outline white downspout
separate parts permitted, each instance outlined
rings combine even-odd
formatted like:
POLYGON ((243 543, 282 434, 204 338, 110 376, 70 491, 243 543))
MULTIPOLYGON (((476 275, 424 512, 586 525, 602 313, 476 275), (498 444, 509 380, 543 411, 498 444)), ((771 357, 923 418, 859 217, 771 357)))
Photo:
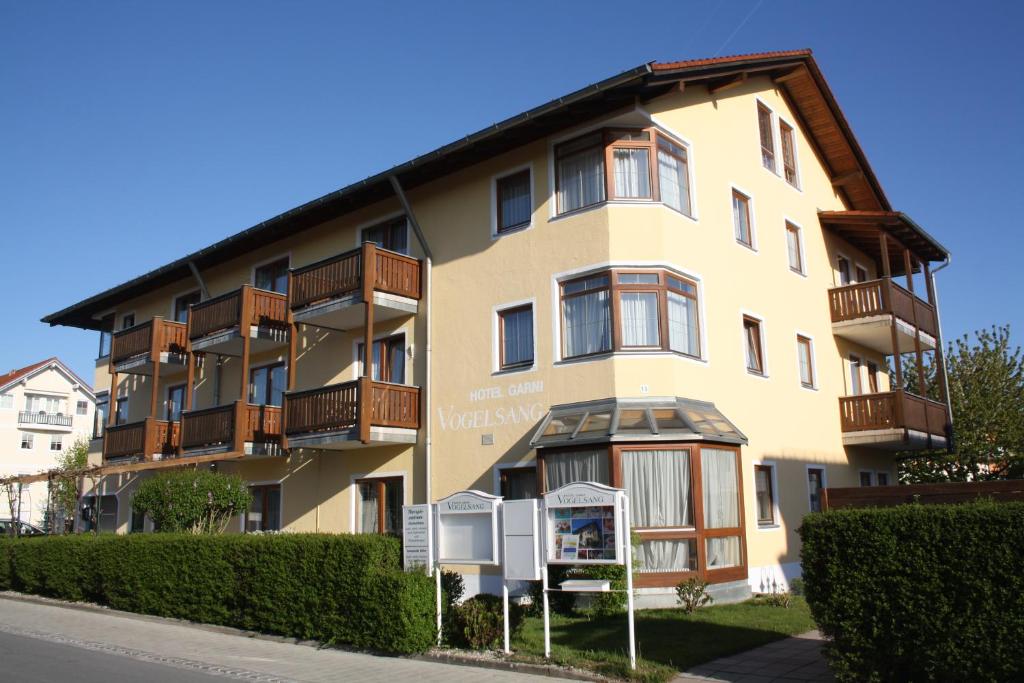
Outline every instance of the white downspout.
MULTIPOLYGON (((936 268, 930 271, 929 276, 931 280, 931 290, 934 295, 935 300, 931 302, 935 310, 937 324, 939 332, 940 344, 945 344, 947 341, 942 333, 942 326, 938 290, 935 276, 938 272, 947 267, 951 264, 951 256, 947 254, 946 260, 936 268)), ((950 423, 951 427, 953 424, 953 415, 948 377, 948 366, 944 356, 945 348, 939 348, 936 352, 943 354, 942 365, 943 369, 944 391, 950 423)), ((946 445, 952 447, 952 443, 946 445)))

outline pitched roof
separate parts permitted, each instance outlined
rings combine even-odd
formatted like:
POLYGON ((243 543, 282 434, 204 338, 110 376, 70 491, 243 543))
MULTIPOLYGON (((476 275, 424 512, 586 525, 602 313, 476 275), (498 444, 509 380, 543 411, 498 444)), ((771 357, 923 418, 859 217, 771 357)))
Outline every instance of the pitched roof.
POLYGON ((893 210, 808 48, 682 61, 644 64, 556 99, 292 209, 170 263, 42 318, 42 322, 100 330, 99 316, 122 301, 192 276, 193 266, 200 271, 352 211, 394 196, 393 178, 408 190, 585 121, 666 93, 682 84, 701 83, 712 89, 748 75, 765 75, 773 79, 792 103, 801 127, 807 132, 817 153, 837 184, 850 209, 885 211, 893 210))
POLYGON ((92 387, 69 368, 58 357, 51 357, 41 361, 37 362, 19 369, 12 370, 4 375, 0 375, 0 391, 3 391, 23 379, 27 378, 48 367, 55 366, 61 370, 70 378, 77 383, 91 395, 93 395, 92 387))

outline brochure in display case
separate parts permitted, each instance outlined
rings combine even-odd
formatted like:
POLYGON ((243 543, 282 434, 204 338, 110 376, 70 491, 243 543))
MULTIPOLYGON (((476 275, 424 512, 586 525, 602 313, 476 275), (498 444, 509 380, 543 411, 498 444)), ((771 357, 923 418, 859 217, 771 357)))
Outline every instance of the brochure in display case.
POLYGON ((595 483, 574 483, 562 487, 545 495, 545 505, 547 516, 548 561, 552 563, 579 564, 621 564, 623 560, 618 533, 621 523, 621 491, 595 483))

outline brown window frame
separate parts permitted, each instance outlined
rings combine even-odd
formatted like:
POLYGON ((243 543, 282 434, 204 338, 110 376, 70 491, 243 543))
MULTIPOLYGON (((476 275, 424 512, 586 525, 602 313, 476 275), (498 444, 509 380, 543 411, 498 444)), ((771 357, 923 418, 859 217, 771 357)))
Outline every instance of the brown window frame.
MULTIPOLYGON (((532 303, 529 303, 500 310, 497 312, 498 320, 498 342, 499 370, 503 371, 527 368, 533 366, 536 361, 536 350, 533 338, 531 336, 531 353, 529 359, 515 363, 505 363, 505 317, 510 314, 529 311, 532 319, 534 318, 532 303)), ((535 319, 533 323, 535 326, 535 319)))
POLYGON ((751 197, 748 195, 734 188, 732 190, 732 202, 734 229, 734 235, 736 242, 750 249, 754 250, 754 228, 752 220, 751 203, 751 197), (737 219, 735 206, 738 199, 742 206, 744 216, 746 220, 747 238, 746 240, 740 235, 739 226, 737 219))
POLYGON ((533 200, 532 173, 528 167, 499 177, 495 181, 495 218, 496 234, 501 235, 520 230, 529 226, 532 222, 533 200), (525 176, 529 196, 530 212, 526 220, 512 225, 503 225, 503 188, 513 181, 520 181, 525 176))
MULTIPOLYGON (((260 521, 261 527, 258 531, 279 531, 283 526, 283 485, 279 482, 265 484, 249 485, 248 490, 252 493, 254 489, 261 489, 264 493, 262 500, 261 519, 260 521), (268 512, 269 508, 268 501, 269 497, 265 493, 275 489, 278 491, 278 517, 279 529, 265 529, 263 526, 268 518, 268 512)), ((247 508, 243 520, 243 530, 249 533, 249 517, 251 510, 247 508)))
POLYGON ((172 313, 174 322, 187 323, 190 307, 196 303, 201 301, 201 290, 195 290, 178 296, 174 298, 172 313), (179 313, 184 313, 184 319, 179 319, 179 313), (184 302, 184 308, 180 306, 184 302))
POLYGON ((879 393, 878 370, 878 366, 875 362, 868 361, 866 364, 868 372, 868 387, 870 393, 879 393))
POLYGON ((801 275, 805 274, 802 239, 801 229, 790 221, 786 221, 785 226, 787 237, 787 259, 789 262, 789 267, 791 271, 801 275), (796 247, 796 258, 797 262, 795 267, 790 257, 788 240, 790 235, 794 236, 796 247))
POLYGON ((854 354, 849 354, 850 372, 849 376, 850 382, 850 396, 855 396, 864 395, 864 389, 863 378, 861 370, 864 366, 864 359, 854 354))
MULTIPOLYGON (((290 268, 290 256, 283 256, 253 267, 252 278, 253 276, 253 287, 267 291, 271 291, 278 292, 274 289, 259 288, 257 284, 259 280, 261 271, 264 272, 272 268, 279 268, 283 265, 283 271, 285 275, 285 291, 279 293, 287 294, 287 284, 288 280, 287 276, 290 268)), ((275 282, 278 275, 274 277, 275 282)))
POLYGON ((622 202, 661 203, 660 180, 657 156, 660 149, 683 162, 685 169, 687 184, 687 205, 681 213, 692 217, 692 188, 690 182, 689 146, 654 127, 609 127, 586 133, 557 144, 554 149, 556 215, 565 215, 613 200, 622 202), (603 197, 597 201, 567 210, 558 201, 560 190, 558 168, 564 158, 594 149, 602 149, 603 197), (650 196, 636 197, 616 195, 614 177, 614 153, 615 149, 646 149, 650 196), (563 152, 565 148, 588 138, 593 137, 593 144, 577 148, 568 153, 563 152), (685 152, 686 158, 681 158, 669 148, 663 148, 658 145, 663 140, 685 152), (641 139, 645 134, 648 139, 641 139))
POLYGON ((755 478, 755 485, 754 489, 755 497, 755 514, 759 526, 764 527, 775 526, 778 522, 776 518, 776 510, 777 504, 775 486, 773 481, 775 465, 758 464, 754 464, 755 478), (757 472, 766 472, 767 490, 770 512, 768 518, 761 518, 760 515, 759 503, 757 499, 757 472))
MULTIPOLYGON (((806 388, 815 388, 816 382, 814 363, 813 344, 812 340, 806 336, 798 334, 797 337, 798 353, 802 356, 806 353, 809 381, 805 381, 801 375, 800 379, 801 385, 806 388)), ((799 370, 799 361, 802 359, 798 359, 798 372, 799 370)))
POLYGON ((759 138, 763 167, 777 174, 777 160, 775 148, 774 131, 773 123, 774 115, 773 111, 763 103, 757 102, 759 138))
POLYGON ((100 323, 100 330, 98 354, 97 359, 107 358, 110 354, 116 317, 113 313, 103 317, 100 323))
POLYGON ((664 269, 617 268, 593 272, 559 282, 559 322, 561 334, 561 360, 571 360, 622 352, 648 352, 653 351, 670 352, 690 358, 700 359, 701 340, 699 288, 697 282, 685 276, 664 269), (588 354, 566 355, 565 304, 567 300, 601 291, 609 291, 609 300, 611 333, 610 348, 588 354), (622 340, 622 326, 621 296, 623 292, 655 293, 657 298, 659 344, 655 346, 626 346, 622 340), (696 345, 698 356, 671 349, 670 330, 668 311, 668 292, 690 298, 696 307, 696 345), (565 289, 567 285, 601 276, 607 277, 607 285, 566 294, 565 289), (620 276, 632 274, 657 274, 657 283, 620 283, 620 276), (693 291, 677 287, 670 279, 679 280, 693 291))
POLYGON ((795 134, 794 128, 780 118, 779 120, 780 140, 783 165, 783 174, 786 182, 794 187, 799 189, 799 179, 796 165, 795 134))
POLYGON ((403 359, 403 376, 398 382, 390 379, 393 369, 391 361, 391 353, 392 345, 401 340, 403 347, 403 355, 407 350, 405 332, 401 332, 373 340, 372 346, 380 345, 383 347, 380 356, 380 379, 373 379, 372 368, 363 368, 365 342, 358 342, 356 361, 361 375, 365 374, 375 381, 405 385, 405 375, 407 371, 407 364, 403 359))
MULTIPOLYGON (((685 450, 690 452, 691 501, 694 526, 689 528, 633 527, 642 540, 692 540, 696 543, 697 567, 696 571, 647 573, 635 573, 634 585, 641 588, 674 586, 690 577, 698 577, 713 582, 724 582, 745 579, 747 575, 748 560, 747 553, 745 502, 742 461, 739 446, 701 442, 687 443, 655 442, 657 443, 608 444, 609 474, 612 487, 623 488, 622 457, 623 451, 685 450), (702 453, 704 449, 733 451, 736 461, 738 519, 739 527, 704 529, 703 501, 702 453), (711 537, 740 537, 740 564, 736 566, 709 570, 706 565, 707 559, 706 540, 711 537)), ((537 465, 540 496, 545 493, 545 449, 538 449, 537 465)), ((550 449, 552 453, 576 450, 593 450, 603 447, 599 444, 565 448, 550 449)))
POLYGON ((359 243, 372 242, 382 249, 405 255, 409 255, 409 221, 405 214, 381 221, 363 228, 359 232, 359 243), (380 242, 367 238, 367 232, 384 228, 388 230, 380 242), (392 232, 396 227, 400 229, 404 246, 400 248, 391 241, 395 232, 392 232))
MULTIPOLYGON (((397 484, 400 488, 403 505, 405 500, 404 477, 367 477, 355 480, 354 485, 359 488, 364 484, 369 484, 377 487, 378 527, 376 533, 383 535, 390 534, 386 529, 386 487, 387 483, 397 484)), ((358 520, 357 533, 362 533, 361 506, 357 506, 361 516, 358 520)), ((401 508, 398 512, 398 530, 397 535, 401 536, 401 508)))
POLYGON ((123 396, 116 398, 114 405, 115 414, 114 415, 114 425, 128 424, 130 406, 129 403, 129 397, 123 396), (121 408, 122 404, 125 406, 123 418, 121 408))
POLYGON ((827 487, 826 470, 824 466, 818 466, 816 467, 808 467, 806 470, 807 474, 808 496, 809 510, 812 512, 820 512, 823 508, 822 491, 827 487), (817 509, 815 509, 815 502, 812 496, 813 494, 810 488, 811 476, 812 472, 820 472, 819 482, 820 486, 818 490, 817 509))
MULTIPOLYGON (((277 361, 255 366, 249 368, 249 386, 250 396, 246 397, 249 404, 254 405, 274 406, 275 404, 270 403, 270 399, 273 395, 272 371, 277 367, 286 368, 286 363, 283 361, 277 361), (267 374, 266 394, 261 401, 253 401, 254 396, 250 393, 254 390, 255 384, 255 373, 266 370, 267 374)), ((284 386, 281 387, 283 404, 283 395, 287 388, 287 378, 284 386)))
POLYGON ((758 367, 752 368, 749 362, 749 353, 745 359, 747 372, 759 376, 766 376, 766 372, 762 321, 752 316, 744 315, 743 320, 744 344, 745 351, 749 351, 750 337, 747 329, 753 329, 755 333, 755 339, 754 354, 757 361, 758 367))
POLYGON ((511 500, 508 496, 507 487, 508 475, 512 473, 528 474, 533 477, 536 485, 539 468, 535 465, 521 466, 499 468, 499 491, 502 498, 511 500))
POLYGON ((180 390, 182 399, 178 411, 179 419, 185 408, 187 384, 183 383, 168 385, 166 391, 166 399, 164 411, 166 421, 175 421, 172 417, 170 407, 172 403, 172 397, 175 392, 180 390))

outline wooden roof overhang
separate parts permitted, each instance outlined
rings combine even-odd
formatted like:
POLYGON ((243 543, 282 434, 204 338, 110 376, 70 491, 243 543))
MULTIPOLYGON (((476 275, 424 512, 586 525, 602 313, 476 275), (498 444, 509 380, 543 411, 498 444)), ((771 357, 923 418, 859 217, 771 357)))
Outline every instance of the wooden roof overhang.
POLYGON ((324 222, 394 196, 392 177, 408 190, 594 118, 604 116, 692 84, 706 85, 714 95, 743 84, 751 76, 770 76, 790 103, 801 127, 808 132, 816 152, 848 206, 857 210, 891 211, 891 207, 809 50, 793 50, 678 62, 645 64, 551 101, 399 165, 290 210, 157 269, 42 318, 45 323, 100 330, 100 316, 123 301, 190 277, 194 266, 199 272, 324 222))
POLYGON ((893 276, 906 275, 903 249, 909 250, 912 257, 913 271, 920 272, 918 264, 948 260, 949 253, 946 249, 904 213, 891 211, 852 211, 820 211, 819 218, 821 224, 873 258, 880 267, 882 260, 880 236, 885 235, 888 245, 890 268, 893 276))

